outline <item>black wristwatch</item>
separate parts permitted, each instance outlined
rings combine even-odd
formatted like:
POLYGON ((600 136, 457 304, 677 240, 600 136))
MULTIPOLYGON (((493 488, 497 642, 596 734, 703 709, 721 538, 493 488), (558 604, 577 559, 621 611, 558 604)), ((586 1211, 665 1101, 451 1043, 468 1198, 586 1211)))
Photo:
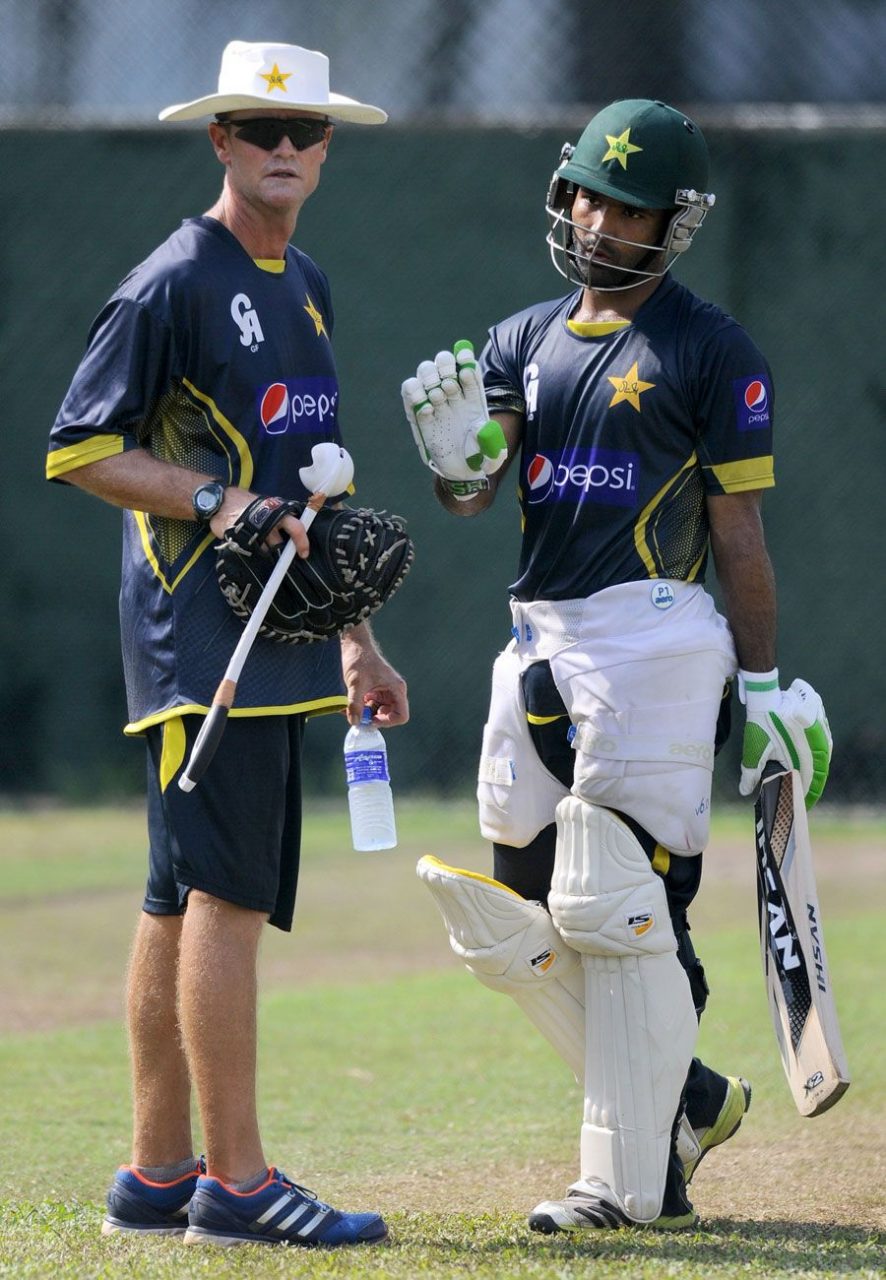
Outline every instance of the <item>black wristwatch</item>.
POLYGON ((196 488, 192 496, 192 504, 196 519, 207 524, 218 511, 223 503, 226 486, 220 481, 210 481, 202 484, 196 488))

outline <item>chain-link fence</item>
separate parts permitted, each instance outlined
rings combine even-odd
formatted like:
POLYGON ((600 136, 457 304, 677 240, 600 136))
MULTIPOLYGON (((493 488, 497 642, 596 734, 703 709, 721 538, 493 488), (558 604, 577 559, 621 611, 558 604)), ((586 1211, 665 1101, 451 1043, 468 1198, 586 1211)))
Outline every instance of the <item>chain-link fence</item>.
POLYGON ((565 109, 632 96, 659 97, 688 108, 705 104, 882 104, 886 98, 886 7, 884 0, 595 0, 385 0, 187 0, 155 0, 140 6, 101 0, 0 0, 0 106, 7 119, 55 124, 81 121, 152 122, 161 106, 195 97, 214 87, 222 47, 231 39, 286 41, 324 50, 331 58, 333 89, 385 107, 394 121, 454 117, 516 122, 561 118, 565 109))
MULTIPOLYGON (((491 0, 307 3, 156 0, 145 8, 86 0, 0 0, 0 94, 4 232, 0 245, 0 373, 7 439, 1 506, 19 550, 3 559, 5 609, 0 614, 0 791, 62 790, 91 794, 140 784, 141 753, 115 737, 125 716, 115 620, 119 514, 92 499, 41 481, 48 428, 82 350, 90 320, 124 273, 188 216, 211 205, 222 178, 200 127, 155 126, 158 109, 213 90, 222 46, 231 38, 290 40, 330 54, 333 89, 389 109, 393 122, 383 130, 338 130, 320 188, 300 216, 297 241, 328 272, 333 290, 345 436, 360 477, 360 500, 406 514, 419 548, 414 572, 377 624, 385 649, 411 682, 414 715, 409 729, 390 735, 392 765, 402 789, 468 790, 475 772, 491 659, 508 638, 507 585, 513 579, 519 530, 512 493, 479 521, 454 521, 434 505, 401 417, 398 384, 417 362, 460 336, 482 342, 487 327, 531 302, 566 291, 546 260, 544 194, 563 139, 574 138, 593 107, 615 96, 660 96, 696 113, 709 139, 717 205, 678 275, 744 323, 772 362, 778 389, 777 488, 764 506, 781 598, 781 665, 821 688, 838 738, 829 799, 886 801, 881 508, 886 476, 886 386, 878 353, 886 323, 879 245, 886 134, 882 65, 886 0, 818 0, 813 10, 758 0, 634 0, 581 4, 560 0, 491 0)), ((308 765, 315 785, 339 790, 341 723, 317 721, 308 765)), ((735 796, 734 758, 721 773, 723 793, 735 796)))

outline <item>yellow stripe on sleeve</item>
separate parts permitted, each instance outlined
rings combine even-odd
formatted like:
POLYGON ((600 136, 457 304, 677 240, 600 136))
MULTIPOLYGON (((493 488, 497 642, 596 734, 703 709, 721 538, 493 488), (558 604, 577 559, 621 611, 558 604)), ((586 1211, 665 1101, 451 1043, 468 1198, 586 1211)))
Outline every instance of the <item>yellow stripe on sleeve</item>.
POLYGON ((725 492, 738 492, 771 487, 775 485, 773 456, 769 455, 740 461, 709 466, 712 472, 725 492))
POLYGON ((67 447, 49 452, 46 461, 46 479, 53 479, 91 463, 120 454, 124 451, 124 438, 119 435, 99 434, 85 439, 67 447))

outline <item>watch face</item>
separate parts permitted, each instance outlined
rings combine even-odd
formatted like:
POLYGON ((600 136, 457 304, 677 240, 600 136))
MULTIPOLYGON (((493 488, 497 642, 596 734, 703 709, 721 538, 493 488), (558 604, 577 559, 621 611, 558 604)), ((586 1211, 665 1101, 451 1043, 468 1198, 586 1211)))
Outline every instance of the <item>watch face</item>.
POLYGON ((199 514, 204 517, 211 517, 220 508, 225 490, 221 484, 216 483, 202 486, 197 489, 193 496, 194 507, 199 514))

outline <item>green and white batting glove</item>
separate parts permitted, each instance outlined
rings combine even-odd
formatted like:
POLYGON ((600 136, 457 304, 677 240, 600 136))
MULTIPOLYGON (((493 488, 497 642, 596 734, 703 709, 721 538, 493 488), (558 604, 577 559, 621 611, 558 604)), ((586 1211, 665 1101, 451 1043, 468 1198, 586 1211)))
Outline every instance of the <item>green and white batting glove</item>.
POLYGON ((401 391, 406 416, 423 462, 446 482, 447 487, 459 500, 466 501, 488 487, 488 479, 507 459, 507 444, 500 424, 490 419, 481 377, 471 342, 463 340, 455 344, 453 351, 441 351, 433 360, 420 363, 416 375, 402 383, 401 391))
POLYGON ((740 700, 746 705, 747 719, 744 731, 741 776, 739 790, 742 796, 753 795, 759 786, 764 768, 771 759, 799 772, 807 809, 812 808, 822 794, 829 771, 833 740, 821 698, 807 682, 796 678, 785 692, 779 688, 778 669, 763 673, 738 672, 740 700))

